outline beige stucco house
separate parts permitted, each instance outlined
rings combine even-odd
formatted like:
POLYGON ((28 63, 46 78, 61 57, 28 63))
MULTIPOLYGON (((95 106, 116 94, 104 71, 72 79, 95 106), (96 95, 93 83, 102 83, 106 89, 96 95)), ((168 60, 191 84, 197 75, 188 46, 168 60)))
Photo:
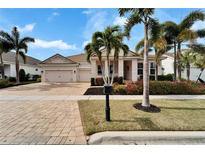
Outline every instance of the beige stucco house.
MULTIPOLYGON (((57 54, 41 62, 40 65, 42 69, 42 82, 89 82, 90 78, 94 78, 101 77, 102 73, 100 65, 98 59, 96 55, 92 55, 91 59, 91 63, 86 62, 86 56, 85 54, 81 54, 67 57, 65 57, 59 54, 57 54)), ((119 59, 117 63, 116 61, 115 68, 113 68, 113 51, 110 56, 111 62, 110 70, 112 74, 113 69, 115 69, 115 76, 120 76, 127 80, 137 81, 138 79, 142 78, 143 72, 143 58, 139 56, 135 53, 131 51, 129 51, 129 52, 125 57, 122 51, 119 54, 119 59)), ((149 58, 150 66, 149 64, 150 75, 153 79, 155 74, 155 69, 154 56, 150 54, 149 58)), ((102 59, 104 64, 105 72, 106 76, 108 73, 108 66, 106 66, 105 57, 105 52, 102 51, 102 59)), ((162 71, 161 67, 160 66, 158 71, 160 75, 162 71)))

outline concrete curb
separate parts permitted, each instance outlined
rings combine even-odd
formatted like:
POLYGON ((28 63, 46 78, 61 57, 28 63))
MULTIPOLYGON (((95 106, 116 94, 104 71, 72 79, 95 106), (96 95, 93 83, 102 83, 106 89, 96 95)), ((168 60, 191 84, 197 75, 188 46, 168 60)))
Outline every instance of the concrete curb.
MULTIPOLYGON (((13 101, 24 101, 29 100, 27 101, 48 100, 68 100, 72 101, 85 100, 105 100, 105 96, 103 95, 74 95, 70 96, 66 95, 50 95, 52 96, 46 95, 38 95, 28 96, 10 95, 0 95, 0 101, 8 101, 6 100, 13 101)), ((205 99, 205 95, 150 95, 150 99, 162 99, 179 100, 198 99, 205 99)), ((113 100, 140 100, 142 99, 142 95, 110 95, 110 99, 113 100)))
POLYGON ((153 145, 172 144, 205 144, 205 131, 117 131, 111 132, 113 131, 106 131, 108 132, 103 132, 94 134, 89 137, 88 144, 92 145, 107 144, 118 144, 116 145, 137 144, 144 145, 149 144, 153 145))

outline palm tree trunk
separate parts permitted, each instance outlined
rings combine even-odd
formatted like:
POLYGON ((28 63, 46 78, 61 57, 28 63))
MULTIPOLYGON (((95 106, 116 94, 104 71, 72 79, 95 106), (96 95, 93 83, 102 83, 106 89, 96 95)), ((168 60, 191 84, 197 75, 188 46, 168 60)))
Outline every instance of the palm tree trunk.
POLYGON ((181 43, 178 43, 177 54, 178 68, 178 80, 181 81, 181 63, 180 59, 181 53, 181 43))
POLYGON ((148 24, 145 23, 144 28, 144 33, 145 37, 144 42, 144 54, 143 69, 143 97, 142 106, 146 107, 150 107, 149 94, 149 68, 148 53, 148 24))
POLYGON ((155 80, 158 81, 158 64, 156 62, 155 67, 155 80))
POLYGON ((19 57, 18 59, 19 55, 19 51, 17 49, 16 54, 16 83, 19 84, 20 83, 19 76, 19 57))
POLYGON ((187 64, 187 80, 190 81, 190 64, 187 64))
POLYGON ((115 72, 115 65, 116 59, 114 57, 113 64, 113 70, 112 74, 111 85, 113 84, 115 72))
POLYGON ((3 61, 2 54, 0 54, 0 61, 1 61, 0 65, 0 69, 2 77, 3 80, 5 78, 4 69, 4 65, 3 61))
POLYGON ((177 78, 177 69, 176 58, 177 60, 176 51, 176 42, 174 42, 174 80, 178 79, 177 78))
POLYGON ((99 61, 100 63, 102 73, 102 77, 104 82, 104 84, 106 84, 106 80, 105 76, 104 67, 101 60, 99 61))

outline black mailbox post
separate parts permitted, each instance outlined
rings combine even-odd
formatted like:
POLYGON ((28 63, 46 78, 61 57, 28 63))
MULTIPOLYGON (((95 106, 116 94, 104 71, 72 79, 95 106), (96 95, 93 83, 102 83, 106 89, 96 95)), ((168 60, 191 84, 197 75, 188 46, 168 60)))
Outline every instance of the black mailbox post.
POLYGON ((110 109, 109 100, 109 96, 112 92, 112 86, 108 85, 105 85, 103 91, 106 96, 106 102, 105 111, 106 121, 111 121, 110 118, 110 109))

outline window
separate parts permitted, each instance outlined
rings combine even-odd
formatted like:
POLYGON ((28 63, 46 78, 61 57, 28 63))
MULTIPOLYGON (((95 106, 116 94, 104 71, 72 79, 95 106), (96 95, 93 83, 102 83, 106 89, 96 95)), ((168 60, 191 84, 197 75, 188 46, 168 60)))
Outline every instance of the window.
POLYGON ((110 74, 114 73, 113 72, 113 65, 110 65, 110 74))
POLYGON ((38 71, 38 68, 36 68, 35 71, 38 71))
POLYGON ((141 63, 138 63, 138 75, 141 75, 139 76, 143 75, 143 63, 139 62, 141 63))
POLYGON ((102 72, 101 67, 102 66, 98 65, 98 75, 102 75, 102 72))

